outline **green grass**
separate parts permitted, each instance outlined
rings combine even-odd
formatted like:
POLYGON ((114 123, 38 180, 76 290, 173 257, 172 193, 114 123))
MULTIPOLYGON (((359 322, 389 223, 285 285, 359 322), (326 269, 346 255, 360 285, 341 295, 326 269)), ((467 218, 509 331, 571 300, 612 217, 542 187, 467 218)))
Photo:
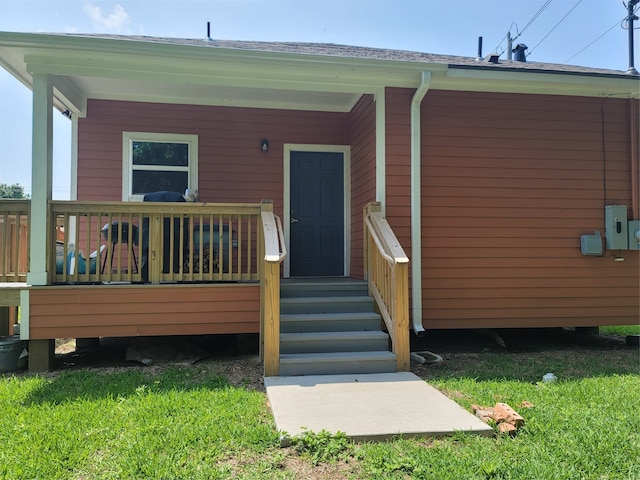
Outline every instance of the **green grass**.
POLYGON ((88 371, 69 371, 53 378, 32 377, 18 378, 7 377, 0 384, 0 445, 0 478, 13 479, 27 478, 60 479, 82 478, 127 479, 152 478, 228 478, 230 468, 226 460, 235 456, 242 457, 275 448, 278 436, 261 393, 229 387, 223 379, 209 371, 196 368, 172 368, 154 375, 137 368, 105 374, 88 371))
POLYGON ((615 335, 620 335, 624 336, 629 335, 636 335, 640 334, 640 325, 627 325, 623 326, 608 326, 600 327, 600 331, 604 334, 615 335))
POLYGON ((66 371, 44 376, 0 375, 0 479, 249 479, 344 478, 367 479, 640 479, 640 418, 639 409, 640 371, 637 348, 579 348, 547 352, 447 354, 442 364, 421 368, 416 372, 467 409, 473 404, 490 405, 504 401, 520 412, 527 422, 516 436, 482 437, 462 434, 440 439, 401 439, 380 443, 352 444, 342 436, 319 432, 306 434, 288 449, 279 449, 279 438, 264 393, 233 386, 216 373, 216 362, 203 362, 192 366, 66 371), (551 370, 559 377, 556 384, 540 384, 541 376, 551 370))
POLYGON ((401 441, 392 446, 367 445, 362 447, 360 453, 367 470, 380 478, 402 478, 403 473, 415 478, 452 478, 478 479, 489 478, 574 479, 579 478, 608 479, 627 479, 640 478, 640 467, 637 462, 640 449, 640 417, 637 411, 637 394, 640 382, 637 376, 614 376, 601 378, 566 381, 555 384, 532 384, 515 381, 479 381, 469 378, 444 380, 434 383, 436 387, 452 392, 459 392, 462 406, 473 404, 492 405, 499 401, 513 405, 526 419, 525 427, 514 437, 485 438, 462 434, 450 439, 423 442, 401 441), (522 401, 530 402, 534 407, 523 408, 522 401), (610 396, 614 391, 618 397, 613 403, 610 396))

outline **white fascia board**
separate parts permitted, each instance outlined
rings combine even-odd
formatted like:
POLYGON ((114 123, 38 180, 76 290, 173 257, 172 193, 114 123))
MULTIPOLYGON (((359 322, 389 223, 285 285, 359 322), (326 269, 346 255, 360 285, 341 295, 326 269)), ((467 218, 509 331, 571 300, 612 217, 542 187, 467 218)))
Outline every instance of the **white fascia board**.
MULTIPOLYGON (((53 106, 62 112, 68 109, 76 114, 82 115, 86 110, 86 99, 73 83, 64 77, 57 76, 52 78, 54 90, 53 106)), ((21 61, 17 61, 14 57, 10 56, 6 50, 0 50, 0 66, 30 90, 33 90, 33 79, 32 72, 28 72, 25 65, 21 61)), ((50 72, 40 72, 47 74, 50 72)))
POLYGON ((33 81, 32 76, 18 66, 21 64, 12 61, 8 61, 7 57, 5 54, 5 52, 0 50, 0 66, 4 69, 26 87, 32 91, 33 81))
POLYGON ((396 62, 395 68, 383 68, 370 64, 357 66, 352 63, 325 63, 319 56, 317 62, 277 61, 263 57, 250 63, 237 58, 220 61, 215 54, 200 62, 183 58, 169 59, 161 57, 145 58, 120 54, 116 56, 95 55, 90 58, 67 55, 62 51, 59 56, 26 54, 25 59, 29 73, 43 73, 64 76, 79 76, 200 85, 231 85, 239 87, 258 87, 285 90, 328 91, 354 93, 373 93, 383 86, 412 87, 419 72, 415 66, 396 62))
POLYGON ((626 78, 619 76, 593 75, 570 73, 541 72, 493 70, 454 67, 449 69, 444 77, 434 77, 432 89, 532 94, 566 95, 575 96, 599 96, 616 95, 632 98, 639 98, 640 90, 640 80, 638 76, 626 78))

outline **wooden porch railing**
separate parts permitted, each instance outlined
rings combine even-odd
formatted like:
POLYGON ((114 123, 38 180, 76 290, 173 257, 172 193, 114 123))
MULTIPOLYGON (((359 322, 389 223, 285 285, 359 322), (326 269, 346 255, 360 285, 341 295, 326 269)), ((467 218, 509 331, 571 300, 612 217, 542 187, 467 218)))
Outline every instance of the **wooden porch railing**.
POLYGON ((392 349, 397 357, 397 371, 408 371, 410 367, 408 274, 409 260, 394 234, 390 226, 382 215, 380 203, 371 203, 364 208, 364 251, 365 273, 369 286, 369 290, 377 304, 392 341, 392 349))
POLYGON ((260 273, 261 291, 261 325, 260 329, 261 347, 261 354, 264 364, 264 376, 275 376, 279 375, 280 309, 280 265, 286 256, 286 250, 282 226, 279 218, 273 214, 273 207, 271 203, 263 202, 261 216, 261 238, 259 243, 263 248, 260 253, 262 260, 260 273))
POLYGON ((30 200, 1 199, 0 204, 0 282, 26 282, 28 267, 28 231, 30 208, 30 200))
POLYGON ((258 249, 259 221, 261 206, 257 204, 160 203, 152 202, 98 202, 50 201, 51 223, 64 232, 62 241, 52 242, 48 256, 52 283, 143 282, 158 283, 165 282, 242 281, 259 281, 258 249))

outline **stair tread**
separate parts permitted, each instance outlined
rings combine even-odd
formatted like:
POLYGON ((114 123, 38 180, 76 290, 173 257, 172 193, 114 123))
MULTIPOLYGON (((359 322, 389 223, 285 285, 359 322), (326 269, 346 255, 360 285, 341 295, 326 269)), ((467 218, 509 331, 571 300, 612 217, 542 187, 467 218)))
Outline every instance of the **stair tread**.
POLYGON ((338 277, 340 278, 333 278, 320 277, 313 279, 304 279, 300 280, 290 279, 283 280, 281 283, 281 288, 283 289, 291 287, 302 287, 325 286, 339 287, 342 286, 358 286, 367 285, 367 281, 358 279, 338 277))
POLYGON ((358 331, 333 331, 301 332, 280 333, 281 339, 290 340, 316 339, 341 337, 350 339, 353 338, 388 338, 388 334, 379 330, 373 331, 360 330, 358 331))
POLYGON ((356 301, 373 300, 371 296, 367 295, 350 295, 346 296, 316 296, 294 297, 280 297, 281 303, 305 303, 321 301, 324 302, 341 302, 356 301))
POLYGON ((303 360, 310 361, 333 361, 343 359, 348 360, 355 359, 359 360, 376 358, 377 359, 384 359, 397 358, 394 353, 387 351, 366 351, 362 352, 339 352, 317 353, 280 354, 280 359, 282 363, 294 362, 303 360))
POLYGON ((378 313, 372 311, 370 312, 340 312, 318 313, 282 313, 280 316, 281 321, 294 320, 306 320, 310 321, 326 319, 326 320, 339 319, 346 317, 350 319, 360 319, 381 318, 378 313))

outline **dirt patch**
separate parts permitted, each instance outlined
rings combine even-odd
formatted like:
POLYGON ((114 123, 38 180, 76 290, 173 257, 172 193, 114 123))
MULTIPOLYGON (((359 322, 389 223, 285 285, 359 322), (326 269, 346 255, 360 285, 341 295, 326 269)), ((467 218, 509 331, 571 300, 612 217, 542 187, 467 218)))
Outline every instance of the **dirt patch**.
POLYGON ((265 390, 263 379, 263 367, 262 363, 257 355, 211 359, 203 361, 204 364, 209 365, 218 373, 227 379, 230 384, 234 386, 247 388, 253 390, 264 392, 265 390))
MULTIPOLYGON (((504 362, 506 379, 510 377, 509 368, 522 379, 522 372, 526 372, 526 380, 537 381, 545 373, 562 367, 565 377, 581 377, 582 362, 602 365, 602 374, 621 372, 640 373, 638 358, 638 347, 627 345, 623 337, 600 335, 582 335, 567 329, 540 329, 536 330, 507 330, 491 332, 472 330, 446 331, 430 331, 422 339, 412 335, 412 351, 431 351, 443 357, 443 362, 432 365, 411 364, 411 371, 425 380, 445 377, 472 376, 483 378, 483 365, 504 362), (606 362, 601 361, 606 356, 606 362)), ((141 339, 137 338, 104 338, 94 342, 81 342, 78 349, 73 338, 56 340, 56 370, 79 368, 110 368, 153 367, 176 364, 194 364, 214 368, 233 385, 264 392, 263 365, 259 360, 257 336, 213 335, 205 336, 162 337, 141 339), (127 353, 137 341, 138 347, 136 361, 127 361, 127 353), (144 359, 150 360, 146 366, 140 361, 144 359)))
POLYGON ((64 338, 62 339, 56 339, 55 344, 55 353, 58 355, 64 355, 69 354, 75 352, 76 348, 76 340, 73 338, 64 338))
POLYGON ((308 480, 339 480, 347 478, 357 478, 359 467, 356 461, 344 461, 328 463, 322 463, 318 465, 314 465, 306 459, 291 451, 282 462, 285 469, 294 473, 294 478, 308 480))

